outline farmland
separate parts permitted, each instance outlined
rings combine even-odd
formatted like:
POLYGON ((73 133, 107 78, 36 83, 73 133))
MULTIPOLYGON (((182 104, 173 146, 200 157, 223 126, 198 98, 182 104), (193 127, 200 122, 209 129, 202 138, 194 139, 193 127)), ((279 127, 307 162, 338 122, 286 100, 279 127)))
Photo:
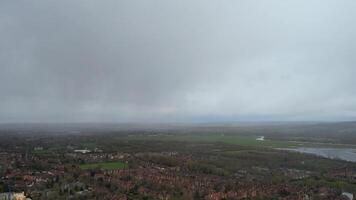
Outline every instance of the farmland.
POLYGON ((347 144, 330 143, 322 142, 316 142, 296 141, 280 140, 273 138, 274 139, 266 138, 265 140, 261 141, 256 140, 257 136, 248 136, 236 134, 225 135, 221 134, 211 134, 189 135, 181 135, 177 134, 171 135, 167 135, 161 134, 163 135, 143 135, 128 139, 135 140, 150 140, 171 141, 175 141, 198 142, 221 142, 225 143, 246 146, 262 147, 277 148, 285 148, 308 147, 322 147, 339 148, 343 148, 347 147, 354 148, 356 147, 355 145, 347 144))

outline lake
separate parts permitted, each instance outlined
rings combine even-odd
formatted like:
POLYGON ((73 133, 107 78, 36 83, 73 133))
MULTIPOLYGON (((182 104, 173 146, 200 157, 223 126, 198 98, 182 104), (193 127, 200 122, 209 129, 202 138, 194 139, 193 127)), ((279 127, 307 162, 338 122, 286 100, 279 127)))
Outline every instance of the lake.
POLYGON ((316 155, 319 156, 332 159, 338 159, 352 162, 356 162, 356 149, 346 148, 316 148, 304 147, 300 147, 298 148, 283 148, 283 150, 295 151, 298 152, 316 155))

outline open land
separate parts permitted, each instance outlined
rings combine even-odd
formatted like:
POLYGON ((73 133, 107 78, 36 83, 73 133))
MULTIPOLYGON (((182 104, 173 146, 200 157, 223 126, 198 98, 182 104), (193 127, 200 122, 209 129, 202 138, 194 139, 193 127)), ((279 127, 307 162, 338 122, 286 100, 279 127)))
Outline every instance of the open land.
MULTIPOLYGON (((0 149, 0 193, 23 192, 27 198, 36 199, 170 199, 178 200, 201 199, 213 200, 226 199, 344 199, 343 192, 356 194, 356 163, 335 159, 329 159, 308 154, 279 150, 279 148, 312 147, 352 148, 355 144, 351 133, 346 144, 337 138, 333 141, 316 133, 302 138, 295 138, 293 133, 280 135, 266 127, 259 130, 258 126, 232 128, 226 125, 217 127, 189 127, 129 128, 93 128, 85 126, 80 129, 76 127, 63 129, 52 127, 43 129, 31 127, 30 132, 24 128, 3 128, 0 135, 1 142, 0 149), (261 136, 265 136, 263 140, 255 140, 261 136)), ((280 129, 285 129, 285 125, 281 125, 280 129)), ((274 125, 273 130, 280 130, 274 125)))

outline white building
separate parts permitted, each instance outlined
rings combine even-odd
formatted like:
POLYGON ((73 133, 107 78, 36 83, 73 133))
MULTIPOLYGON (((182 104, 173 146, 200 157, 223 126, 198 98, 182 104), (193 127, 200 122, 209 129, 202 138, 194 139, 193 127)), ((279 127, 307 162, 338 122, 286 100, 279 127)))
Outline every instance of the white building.
POLYGON ((74 150, 75 153, 83 153, 84 154, 92 152, 91 151, 87 149, 81 149, 77 150, 74 150))
POLYGON ((264 141, 264 136, 261 136, 256 139, 258 141, 264 141))
POLYGON ((24 192, 18 193, 9 192, 5 193, 0 193, 0 200, 30 200, 28 197, 27 199, 25 195, 24 192))
POLYGON ((347 192, 343 192, 342 195, 343 196, 349 199, 349 200, 353 200, 353 194, 347 192))

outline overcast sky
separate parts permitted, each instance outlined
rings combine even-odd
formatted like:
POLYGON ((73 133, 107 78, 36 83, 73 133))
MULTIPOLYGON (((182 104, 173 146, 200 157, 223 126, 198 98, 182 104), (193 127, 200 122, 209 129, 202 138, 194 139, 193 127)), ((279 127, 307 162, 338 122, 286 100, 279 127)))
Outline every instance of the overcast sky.
POLYGON ((52 0, 24 1, 2 0, 0 4, 0 122, 171 122, 309 120, 356 120, 356 0, 192 0, 52 0))

